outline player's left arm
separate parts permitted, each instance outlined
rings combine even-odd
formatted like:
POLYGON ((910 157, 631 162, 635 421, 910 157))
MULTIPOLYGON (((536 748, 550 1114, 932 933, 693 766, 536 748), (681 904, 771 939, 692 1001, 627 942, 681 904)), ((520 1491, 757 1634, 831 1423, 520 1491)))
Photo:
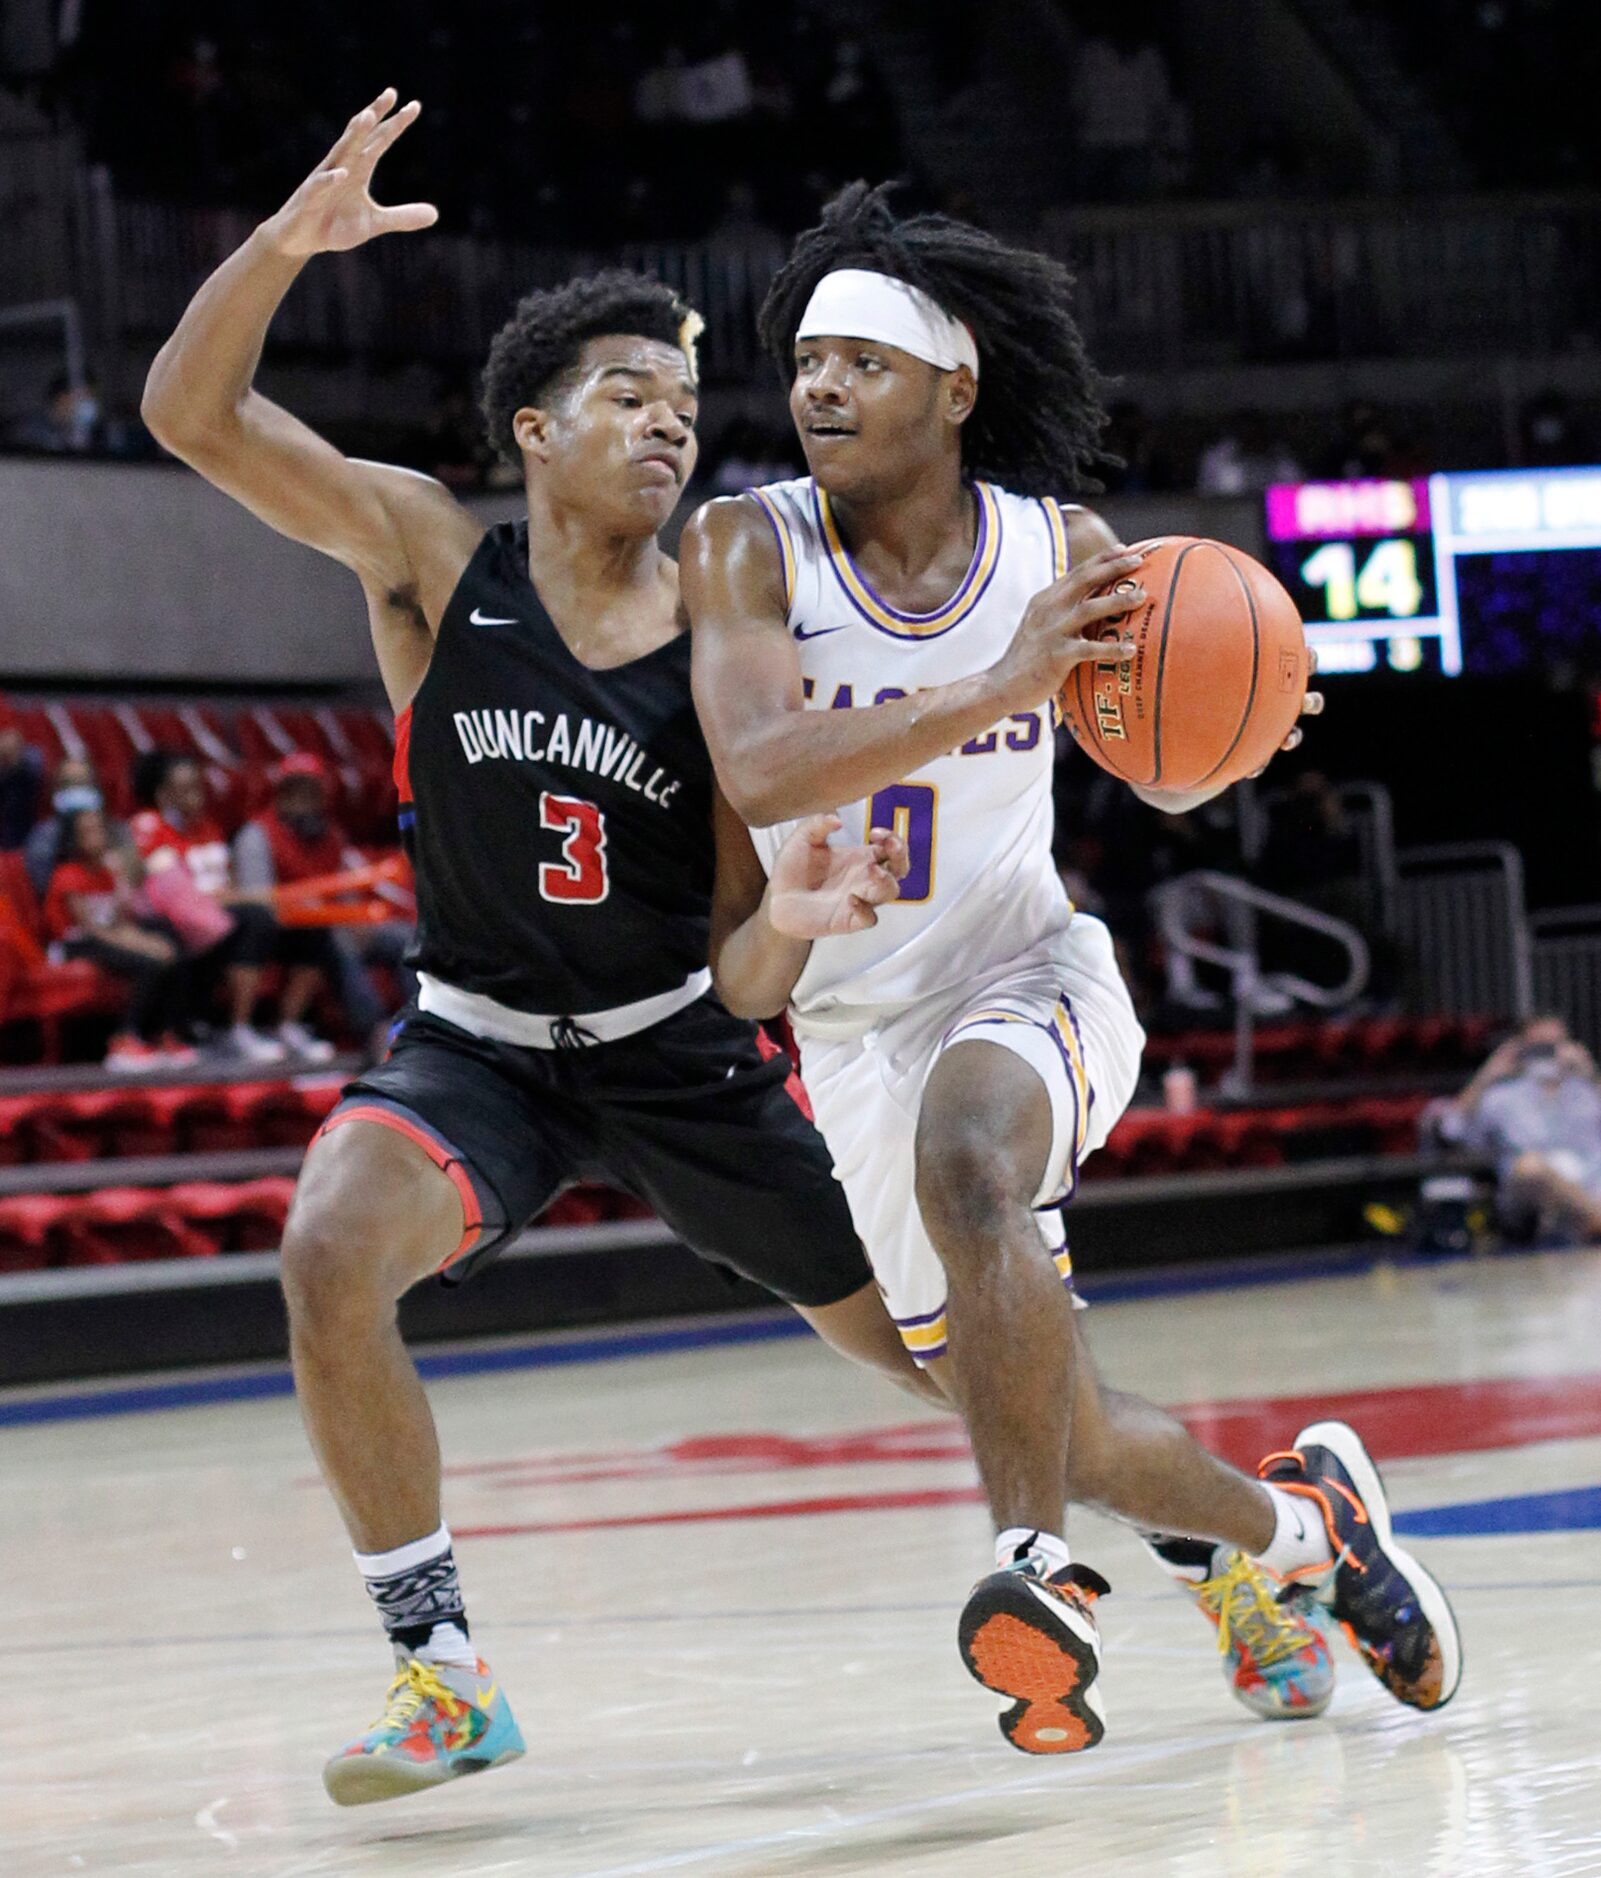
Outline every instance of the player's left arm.
MULTIPOLYGON (((1077 566, 1090 556, 1116 551, 1123 546, 1108 522, 1093 510, 1063 503, 1072 566, 1077 566)), ((1230 783, 1211 789, 1184 792, 1149 789, 1131 783, 1131 790, 1142 802, 1166 813, 1177 815, 1188 813, 1223 793, 1230 783)), ((1307 692, 1300 712, 1304 716, 1316 716, 1324 709, 1324 695, 1315 690, 1307 692)), ((1280 749, 1287 751, 1295 749, 1303 740, 1303 730, 1298 726, 1291 730, 1280 749)), ((1311 654, 1310 671, 1316 673, 1316 655, 1311 654)))
POLYGON ((895 898, 910 861, 905 841, 891 830, 873 829, 866 844, 834 845, 830 839, 842 827, 837 815, 819 815, 802 822, 781 847, 770 879, 763 868, 748 830, 719 790, 715 798, 716 875, 711 918, 710 961, 719 998, 734 1015, 761 1019, 784 1010, 817 939, 866 929, 877 922, 877 908, 895 898))

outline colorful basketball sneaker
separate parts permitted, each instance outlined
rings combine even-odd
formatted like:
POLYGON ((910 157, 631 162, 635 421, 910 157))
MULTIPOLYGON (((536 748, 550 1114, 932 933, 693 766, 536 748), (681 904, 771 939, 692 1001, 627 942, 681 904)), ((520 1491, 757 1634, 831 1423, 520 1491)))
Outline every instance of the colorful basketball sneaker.
POLYGON ((1172 1576, 1191 1594, 1216 1631, 1226 1681, 1237 1699, 1259 1716, 1271 1720, 1309 1719, 1323 1713, 1332 1698, 1335 1670, 1327 1639, 1300 1599, 1289 1597, 1263 1566, 1228 1546, 1180 1538, 1150 1538, 1147 1542, 1172 1576))
POLYGON ((524 1741, 503 1694, 482 1660, 474 1671, 397 1655, 397 1673, 389 1687, 385 1712, 374 1725, 324 1766, 324 1786, 336 1804, 355 1805, 399 1797, 493 1767, 524 1755, 524 1741))
POLYGON ((1094 1746, 1104 1734, 1105 1710, 1097 1680, 1100 1664, 1099 1635, 1091 1604, 1111 1588, 1096 1572, 1076 1564, 1044 1577, 1032 1560, 1024 1559, 992 1573, 976 1585, 960 1617, 959 1644, 965 1666, 980 1684, 1014 1701, 998 1718, 1002 1734, 1020 1751, 1036 1754, 1067 1754, 1094 1746))
POLYGON ((1341 1421, 1322 1421, 1303 1428, 1290 1451, 1268 1455, 1259 1469, 1262 1478, 1314 1502, 1323 1518, 1335 1559, 1317 1575, 1299 1574, 1307 1591, 1328 1608, 1375 1675, 1398 1700, 1419 1709, 1438 1709, 1457 1691, 1462 1665, 1460 1635, 1450 1604, 1436 1580, 1394 1540, 1388 1506, 1378 1470, 1355 1431, 1341 1421))

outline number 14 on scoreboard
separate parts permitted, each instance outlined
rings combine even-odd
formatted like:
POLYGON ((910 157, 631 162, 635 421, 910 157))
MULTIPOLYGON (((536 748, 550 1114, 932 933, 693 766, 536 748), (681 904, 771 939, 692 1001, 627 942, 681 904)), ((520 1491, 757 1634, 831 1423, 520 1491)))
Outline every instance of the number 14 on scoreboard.
POLYGON ((1410 539, 1387 539, 1374 543, 1359 564, 1356 545, 1348 541, 1330 541, 1321 545, 1299 565, 1300 580, 1309 588, 1322 591, 1324 598, 1324 618, 1333 623, 1385 615, 1397 619, 1416 619, 1422 610, 1426 592, 1419 579, 1416 547, 1410 539))

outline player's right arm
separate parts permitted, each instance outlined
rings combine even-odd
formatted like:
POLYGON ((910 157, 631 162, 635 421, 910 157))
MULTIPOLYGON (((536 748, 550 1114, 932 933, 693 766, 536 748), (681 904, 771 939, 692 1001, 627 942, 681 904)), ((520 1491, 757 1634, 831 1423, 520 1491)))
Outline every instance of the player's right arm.
POLYGON ((1097 595, 1096 589, 1134 572, 1142 556, 1127 550, 1096 557, 1037 594, 1028 606, 1010 649, 995 666, 964 679, 863 709, 807 711, 799 655, 789 633, 780 559, 769 523, 753 499, 737 496, 708 502, 687 523, 680 547, 680 587, 692 624, 695 701, 722 789, 749 826, 763 826, 831 811, 890 786, 1013 714, 1036 708, 1056 693, 1072 665, 1085 658, 1107 657, 1107 648, 1084 637, 1090 625, 1129 610, 1131 595, 1097 595))
POLYGON ((349 459, 309 427, 252 386, 268 326, 279 305, 312 254, 350 249, 384 233, 423 229, 438 219, 432 204, 378 205, 368 191, 376 162, 418 115, 415 102, 397 111, 392 89, 351 120, 321 165, 203 284, 152 365, 140 408, 146 424, 164 446, 275 529, 344 563, 362 579, 386 683, 397 705, 408 700, 420 680, 443 607, 483 530, 440 483, 408 470, 349 459))

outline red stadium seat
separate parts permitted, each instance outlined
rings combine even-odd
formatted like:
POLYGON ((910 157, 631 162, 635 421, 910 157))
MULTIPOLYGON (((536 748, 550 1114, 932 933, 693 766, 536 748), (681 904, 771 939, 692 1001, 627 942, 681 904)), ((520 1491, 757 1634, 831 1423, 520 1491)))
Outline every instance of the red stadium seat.
POLYGON ((31 1121, 39 1098, 23 1095, 0 1098, 0 1165, 22 1165, 31 1160, 31 1121))
POLYGON ((207 1182, 184 1182, 170 1189, 168 1195, 173 1210, 182 1219, 219 1241, 223 1251, 274 1250, 281 1242, 283 1226, 294 1191, 294 1181, 287 1177, 265 1177, 241 1183, 207 1182))
POLYGON ((36 1270, 54 1263, 61 1249, 59 1239, 62 1219, 72 1209, 73 1196, 42 1194, 0 1197, 0 1272, 36 1270))
POLYGON ((0 850, 0 1024, 30 1021, 41 1026, 44 1061, 60 1061, 60 1021, 68 1016, 116 1014, 125 1008, 127 993, 121 982, 85 961, 52 962, 45 952, 42 912, 20 852, 0 850))
POLYGON ((344 1078, 334 1076, 276 1085, 265 1090, 249 1109, 248 1117, 256 1142, 263 1146, 303 1146, 309 1143, 321 1123, 339 1100, 344 1078))
POLYGON ((251 1081, 192 1088, 178 1115, 178 1135, 185 1150, 192 1152, 224 1152, 260 1146, 253 1118, 257 1106, 280 1085, 269 1081, 251 1081))
POLYGON ((216 1256, 218 1240, 181 1217, 166 1190, 113 1187, 75 1197, 75 1203, 64 1211, 60 1224, 64 1263, 71 1265, 109 1264, 127 1261, 216 1256))

